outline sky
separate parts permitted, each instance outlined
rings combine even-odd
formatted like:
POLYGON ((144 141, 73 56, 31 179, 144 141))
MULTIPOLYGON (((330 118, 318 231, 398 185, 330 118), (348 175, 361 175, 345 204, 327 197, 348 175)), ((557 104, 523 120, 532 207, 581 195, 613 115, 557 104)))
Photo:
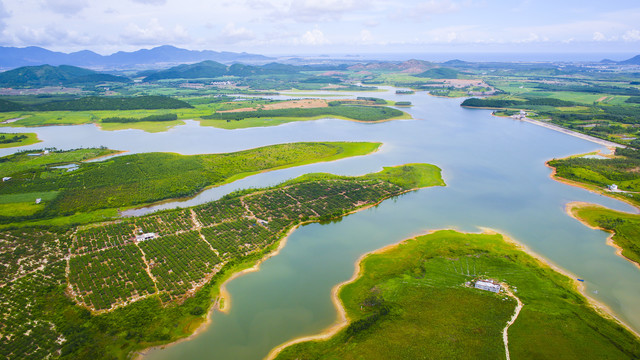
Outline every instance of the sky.
POLYGON ((189 49, 259 53, 268 55, 305 54, 432 53, 514 52, 579 53, 620 54, 640 53, 640 1, 543 0, 242 0, 0 0, 0 46, 38 46, 57 51, 69 52, 87 49, 104 55, 119 51, 130 51, 162 45, 172 45, 189 49))

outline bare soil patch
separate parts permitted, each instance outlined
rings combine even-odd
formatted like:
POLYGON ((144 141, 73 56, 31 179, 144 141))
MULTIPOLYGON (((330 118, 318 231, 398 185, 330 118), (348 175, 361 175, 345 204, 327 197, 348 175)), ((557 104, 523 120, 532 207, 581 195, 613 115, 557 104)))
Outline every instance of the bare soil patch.
MULTIPOLYGON (((297 100, 293 100, 268 104, 259 107, 264 110, 288 109, 291 108, 313 108, 328 107, 328 103, 326 100, 318 99, 301 99, 297 100)), ((257 108, 245 107, 237 109, 222 111, 217 111, 220 113, 245 112, 256 111, 259 109, 257 108)))

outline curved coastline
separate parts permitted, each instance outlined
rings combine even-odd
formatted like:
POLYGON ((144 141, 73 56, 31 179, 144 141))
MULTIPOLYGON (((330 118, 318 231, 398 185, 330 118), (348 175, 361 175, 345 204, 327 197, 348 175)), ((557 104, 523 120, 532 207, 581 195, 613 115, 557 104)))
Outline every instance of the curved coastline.
POLYGON ((571 279, 574 287, 581 295, 585 297, 591 306, 601 314, 616 321, 640 338, 640 333, 618 317, 613 310, 603 303, 589 296, 583 283, 578 281, 577 282, 578 276, 554 263, 554 262, 534 251, 524 244, 505 233, 491 228, 479 227, 485 234, 500 234, 506 242, 510 243, 516 246, 517 248, 531 256, 541 263, 549 267, 555 271, 571 279))
MULTIPOLYGON (((590 141, 608 148, 611 150, 613 150, 618 147, 625 147, 627 146, 581 133, 553 124, 547 123, 537 120, 525 117, 521 119, 514 119, 510 116, 503 116, 492 113, 491 115, 496 117, 505 118, 510 118, 514 120, 518 120, 522 121, 543 127, 585 140, 590 141)), ((503 108, 479 107, 474 107, 462 106, 463 108, 474 109, 497 110, 503 110, 503 108)))
POLYGON ((590 185, 567 179, 557 176, 557 169, 549 164, 549 161, 545 162, 546 167, 553 171, 548 176, 553 180, 563 184, 576 187, 581 188, 594 193, 614 199, 619 201, 624 202, 630 205, 635 209, 637 214, 640 214, 640 207, 636 204, 627 199, 617 197, 613 196, 605 191, 595 186, 590 185))
POLYGON ((571 217, 579 221, 584 225, 592 229, 604 231, 610 234, 607 238, 606 244, 616 249, 615 254, 628 261, 632 263, 640 270, 640 264, 624 256, 622 253, 624 249, 617 244, 613 239, 617 232, 611 230, 596 226, 591 225, 576 215, 573 211, 577 209, 594 205, 590 203, 584 202, 575 201, 568 203, 565 207, 565 212, 571 217))
MULTIPOLYGON (((453 228, 446 228, 442 229, 433 229, 413 236, 361 255, 354 263, 354 272, 351 278, 338 284, 332 288, 331 295, 332 301, 338 313, 338 319, 334 324, 317 334, 298 337, 284 343, 271 350, 264 360, 273 360, 286 348, 292 345, 307 341, 320 340, 324 340, 329 338, 337 333, 349 324, 349 320, 342 302, 338 295, 341 288, 346 285, 355 281, 362 276, 362 270, 361 265, 363 260, 370 255, 382 253, 395 247, 408 240, 421 236, 427 235, 441 231, 452 230, 459 231, 453 228)), ((525 245, 506 234, 491 228, 483 227, 477 227, 481 230, 480 234, 500 234, 505 242, 513 244, 520 250, 526 253, 542 264, 570 278, 575 289, 588 301, 590 306, 595 309, 598 313, 619 323, 639 338, 640 338, 640 333, 618 318, 612 310, 602 303, 588 296, 583 284, 577 281, 577 277, 569 271, 560 267, 548 259, 540 255, 525 245)))
MULTIPOLYGON (((279 240, 278 245, 276 249, 268 253, 250 267, 243 269, 232 274, 219 286, 219 293, 212 306, 209 310, 205 319, 195 330, 191 335, 166 344, 156 345, 150 346, 134 353, 134 359, 139 360, 143 359, 149 351, 157 349, 164 349, 195 338, 207 329, 212 322, 212 315, 216 310, 227 314, 231 308, 231 297, 229 293, 226 289, 226 285, 229 281, 250 273, 258 271, 262 263, 268 259, 278 254, 283 249, 292 233, 299 227, 307 224, 321 222, 317 220, 302 222, 294 226, 286 232, 282 239, 279 240), (223 306, 219 305, 223 302, 223 306)), ((399 196, 403 194, 421 189, 422 188, 413 188, 404 191, 396 195, 384 198, 377 202, 360 207, 344 214, 339 217, 343 217, 378 205, 389 198, 399 196)), ((337 284, 332 290, 332 298, 335 306, 338 311, 343 310, 341 302, 336 304, 337 293, 341 284, 337 284)), ((397 245, 398 244, 392 244, 385 247, 384 249, 397 245)), ((369 253, 361 255, 362 259, 369 253)), ((343 315, 346 321, 346 312, 343 315)))

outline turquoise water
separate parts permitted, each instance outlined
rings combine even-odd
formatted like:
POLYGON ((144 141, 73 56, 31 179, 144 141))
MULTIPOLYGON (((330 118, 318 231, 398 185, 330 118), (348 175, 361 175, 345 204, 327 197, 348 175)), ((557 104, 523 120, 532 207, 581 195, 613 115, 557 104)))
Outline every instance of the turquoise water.
POLYGON ((432 229, 451 228, 474 232, 480 227, 494 228, 520 241, 558 265, 585 280, 588 293, 606 304, 622 319, 636 329, 640 328, 640 272, 630 263, 615 255, 615 250, 605 244, 607 233, 589 229, 564 213, 564 206, 571 201, 595 202, 618 210, 633 211, 629 205, 551 180, 544 162, 550 159, 602 149, 600 145, 527 123, 491 116, 490 111, 462 109, 459 100, 430 97, 426 94, 398 95, 392 90, 370 95, 413 102, 414 107, 407 109, 416 119, 369 124, 330 119, 286 124, 280 126, 229 131, 199 126, 197 122, 188 122, 165 133, 151 134, 136 130, 105 132, 91 126, 40 128, 36 130, 45 142, 37 145, 64 148, 101 145, 131 152, 173 151, 185 154, 225 152, 284 142, 336 140, 379 141, 384 143, 380 151, 371 155, 259 174, 203 193, 186 205, 212 200, 238 188, 269 186, 304 173, 321 171, 349 175, 357 175, 380 170, 384 166, 415 162, 433 163, 441 167, 447 186, 424 189, 403 195, 330 224, 311 224, 297 229, 279 254, 265 261, 258 272, 248 274, 231 281, 227 287, 231 297, 231 308, 228 314, 213 312, 210 326, 195 338, 164 349, 150 351, 146 359, 261 359, 274 347, 295 337, 317 333, 335 322, 337 315, 329 297, 332 286, 351 277, 356 259, 364 253, 432 229))

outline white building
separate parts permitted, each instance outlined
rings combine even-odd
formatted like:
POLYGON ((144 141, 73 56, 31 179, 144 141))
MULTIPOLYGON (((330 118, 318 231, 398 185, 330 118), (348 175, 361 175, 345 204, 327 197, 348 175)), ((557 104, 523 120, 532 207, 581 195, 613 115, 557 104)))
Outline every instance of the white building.
POLYGON ((153 239, 157 237, 157 234, 152 232, 153 233, 144 233, 140 235, 136 235, 136 241, 139 241, 137 242, 153 239))
POLYGON ((612 184, 608 186, 608 189, 611 191, 616 191, 618 190, 618 186, 616 184, 612 184))
POLYGON ((4 182, 11 180, 11 177, 3 177, 2 180, 4 182))
POLYGON ((42 200, 41 198, 36 198, 35 202, 36 204, 40 204, 42 200))
POLYGON ((489 291, 496 293, 499 293, 501 289, 500 285, 488 280, 477 280, 474 287, 478 289, 489 291))

